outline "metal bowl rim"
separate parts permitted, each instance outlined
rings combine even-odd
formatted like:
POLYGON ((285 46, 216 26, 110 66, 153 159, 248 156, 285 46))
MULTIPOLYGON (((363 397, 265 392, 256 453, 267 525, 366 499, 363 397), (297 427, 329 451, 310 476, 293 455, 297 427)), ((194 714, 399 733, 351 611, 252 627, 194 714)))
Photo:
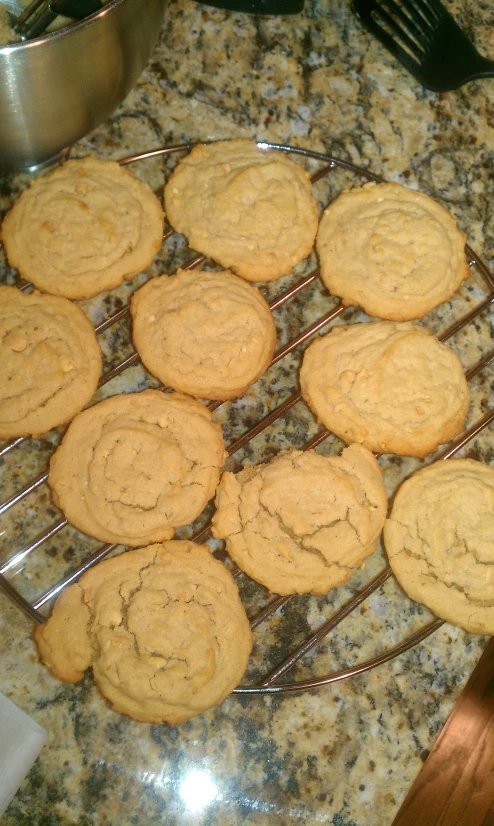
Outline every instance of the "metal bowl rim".
POLYGON ((113 9, 129 1, 130 0, 110 0, 105 6, 77 23, 69 24, 55 31, 45 34, 33 39, 7 45, 0 48, 0 58, 4 55, 8 55, 14 52, 32 48, 40 48, 44 43, 51 42, 68 37, 82 30, 95 24, 101 18, 112 12, 113 9))

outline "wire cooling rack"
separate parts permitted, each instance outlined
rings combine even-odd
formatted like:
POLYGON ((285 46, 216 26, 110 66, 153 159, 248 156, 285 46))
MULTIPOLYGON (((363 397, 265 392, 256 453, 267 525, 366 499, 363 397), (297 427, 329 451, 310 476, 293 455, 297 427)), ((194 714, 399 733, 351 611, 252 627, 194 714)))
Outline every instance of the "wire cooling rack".
MULTIPOLYGON (((335 670, 323 676, 279 682, 289 672, 348 617, 364 611, 363 604, 392 577, 390 567, 384 567, 370 581, 348 589, 337 589, 343 595, 336 609, 330 598, 323 608, 324 620, 317 623, 315 630, 290 648, 290 640, 282 657, 268 657, 269 668, 258 669, 251 686, 242 686, 234 690, 236 694, 270 694, 302 690, 336 682, 369 670, 396 657, 424 640, 444 623, 432 617, 414 633, 382 652, 357 664, 335 670)), ((37 623, 46 621, 42 610, 68 585, 74 582, 87 570, 118 549, 115 544, 106 544, 89 553, 58 580, 34 599, 27 598, 14 584, 15 577, 34 557, 42 568, 45 560, 61 553, 49 547, 50 541, 71 527, 64 518, 59 518, 40 531, 33 540, 7 555, 0 565, 0 588, 28 615, 37 623)), ((313 257, 308 263, 308 274, 292 274, 288 287, 277 294, 267 296, 272 312, 289 312, 290 307, 303 305, 307 290, 318 284, 323 299, 314 303, 318 309, 325 302, 329 310, 317 315, 304 329, 298 330, 276 351, 271 368, 300 350, 321 331, 327 332, 335 323, 351 323, 363 317, 358 308, 346 308, 338 301, 329 297, 320 283, 317 266, 313 257)), ((486 315, 494 303, 494 278, 486 266, 468 245, 466 254, 469 265, 478 277, 478 285, 466 299, 475 305, 465 313, 466 302, 461 303, 459 315, 442 330, 434 330, 442 342, 461 334, 471 337, 481 324, 487 325, 486 315)), ((233 459, 273 426, 281 436, 275 444, 284 446, 284 416, 304 403, 297 389, 297 371, 290 366, 283 372, 291 381, 291 389, 282 400, 251 424, 249 415, 237 428, 235 436, 228 445, 228 454, 233 459)), ((259 142, 259 148, 276 150, 301 156, 310 168, 313 184, 330 180, 339 172, 346 177, 343 185, 353 185, 367 181, 382 182, 382 178, 349 162, 327 155, 285 145, 259 142)), ((271 597, 259 585, 251 625, 254 631, 301 597, 271 597)), ((448 459, 470 444, 494 419, 494 408, 480 412, 468 429, 445 450, 432 457, 432 461, 448 459)), ((31 495, 45 488, 48 474, 45 470, 5 499, 0 506, 0 517, 4 517, 13 509, 22 508, 31 495)), ((167 228, 162 243, 173 247, 172 259, 178 258, 177 266, 188 269, 208 263, 204 256, 195 255, 179 244, 173 229, 167 228)), ((124 165, 155 159, 173 159, 192 148, 194 144, 183 144, 130 156, 119 162, 124 165)), ((140 363, 138 354, 132 351, 103 374, 99 384, 100 389, 140 363)), ((125 303, 94 326, 97 334, 103 336, 129 314, 129 303, 125 303)), ((494 350, 482 354, 465 372, 468 382, 480 375, 494 359, 494 350)), ((14 457, 17 450, 29 448, 29 439, 19 438, 0 446, 0 461, 14 457)), ((208 511, 199 529, 190 528, 186 536, 198 542, 211 540, 209 515, 208 511)), ((333 435, 320 428, 298 448, 305 449, 323 447, 333 435)), ((247 578, 229 561, 221 547, 216 547, 214 553, 226 563, 239 583, 247 578)), ((342 186, 337 183, 322 194, 322 205, 326 206, 342 186)), ((439 317, 432 316, 432 326, 441 326, 443 319, 439 312, 439 317)), ((222 406, 223 402, 210 402, 208 406, 213 412, 222 406)), ((277 285, 261 285, 265 293, 276 290, 277 285)), ((32 285, 20 281, 17 286, 27 292, 32 285)), ((342 447, 333 437, 332 449, 342 447)), ((262 384, 255 393, 266 391, 262 384)), ((39 517, 39 508, 35 508, 35 516, 39 517)), ((123 392, 119 385, 114 392, 123 392)), ((275 653, 281 646, 274 645, 275 653)))

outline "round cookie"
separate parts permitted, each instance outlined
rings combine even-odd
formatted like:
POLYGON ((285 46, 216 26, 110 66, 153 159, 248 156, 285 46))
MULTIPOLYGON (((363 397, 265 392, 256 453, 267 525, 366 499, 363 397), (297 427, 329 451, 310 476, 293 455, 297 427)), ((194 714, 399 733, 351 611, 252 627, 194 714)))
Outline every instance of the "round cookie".
POLYGON ((413 474, 398 490, 390 516, 384 527, 384 540, 391 567, 398 581, 410 598, 425 605, 439 617, 472 633, 494 635, 494 468, 470 459, 454 459, 435 463, 413 474))
POLYGON ((167 386, 200 398, 221 400, 239 396, 264 373, 271 361, 276 341, 276 330, 269 306, 259 291, 250 284, 228 272, 178 271, 173 277, 163 276, 152 279, 134 294, 131 301, 134 343, 147 369, 167 386))
POLYGON ((225 540, 228 553, 241 569, 272 592, 283 595, 302 593, 326 594, 330 588, 344 585, 374 551, 386 517, 387 498, 380 466, 369 450, 359 445, 352 445, 344 450, 341 456, 320 455, 312 451, 289 450, 281 453, 268 463, 245 468, 238 474, 224 473, 217 490, 216 509, 212 522, 212 535, 225 540))
POLYGON ((421 318, 430 310, 450 298, 470 273, 465 256, 466 235, 458 229, 457 222, 447 210, 425 194, 393 183, 371 184, 344 191, 331 203, 322 216, 316 242, 322 280, 331 293, 340 297, 345 305, 359 305, 369 314, 379 318, 401 321, 421 318))
POLYGON ((286 274, 311 251, 317 231, 318 211, 309 175, 303 167, 280 151, 259 149, 253 140, 240 139, 196 146, 177 166, 165 187, 164 200, 168 219, 176 231, 185 235, 191 246, 249 281, 272 281, 286 274))
POLYGON ((64 298, 42 295, 37 292, 26 294, 13 287, 0 286, 0 359, 2 366, 0 377, 0 438, 7 439, 22 436, 36 436, 70 420, 90 401, 97 387, 102 367, 101 353, 92 324, 81 309, 64 298))
POLYGON ((154 390, 146 390, 139 393, 113 396, 78 415, 70 425, 60 445, 51 458, 48 480, 55 501, 71 524, 83 532, 103 541, 135 546, 171 538, 175 527, 189 524, 200 514, 215 491, 226 455, 221 427, 211 421, 211 412, 198 401, 177 393, 164 393, 154 390))
POLYGON ((300 373, 300 384, 303 397, 321 422, 347 444, 357 442, 376 452, 423 457, 436 450, 439 444, 447 442, 463 430, 469 406, 469 391, 460 361, 451 349, 440 343, 428 329, 408 322, 400 323, 382 321, 335 328, 328 334, 315 340, 305 352, 300 373))
POLYGON ((77 299, 87 298, 116 287, 148 267, 161 247, 164 222, 164 215, 160 204, 150 187, 117 163, 89 156, 83 159, 69 160, 55 170, 35 179, 15 202, 3 221, 1 235, 10 265, 17 268, 22 276, 45 292, 77 299))
POLYGON ((142 722, 178 724, 221 702, 236 686, 244 674, 252 645, 251 629, 233 578, 224 565, 212 556, 208 547, 185 541, 170 541, 128 552, 100 563, 83 575, 79 582, 63 591, 55 604, 51 617, 35 629, 35 638, 42 660, 58 678, 72 683, 82 679, 85 670, 91 666, 96 684, 115 710, 142 722))

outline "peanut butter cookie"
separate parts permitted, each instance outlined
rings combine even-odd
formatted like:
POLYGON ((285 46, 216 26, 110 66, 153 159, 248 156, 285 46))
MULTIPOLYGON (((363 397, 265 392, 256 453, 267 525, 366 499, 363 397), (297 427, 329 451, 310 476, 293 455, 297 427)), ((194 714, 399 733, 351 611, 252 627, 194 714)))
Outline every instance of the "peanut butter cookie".
POLYGON ((164 215, 160 204, 150 187, 117 163, 90 156, 83 159, 69 160, 55 170, 35 179, 15 202, 3 221, 1 235, 10 265, 17 268, 21 276, 46 292, 76 299, 88 298, 115 287, 132 278, 151 264, 162 243, 164 215))
POLYGON ((164 393, 154 390, 146 390, 139 393, 113 396, 83 412, 75 418, 51 459, 48 480, 55 502, 62 510, 70 523, 80 530, 101 540, 135 547, 144 543, 172 538, 175 527, 186 525, 198 516, 214 493, 226 455, 221 427, 211 421, 211 412, 198 401, 177 393, 164 393))
POLYGON ((96 684, 115 710, 142 722, 178 724, 221 702, 236 686, 244 674, 252 645, 250 626, 233 578, 224 565, 212 556, 208 547, 185 541, 171 541, 128 552, 100 563, 62 593, 46 623, 37 627, 34 635, 42 660, 59 679, 72 683, 82 679, 85 670, 91 666, 96 684))
POLYGON ((252 578, 277 594, 307 593, 324 594, 331 588, 343 585, 374 551, 386 517, 387 498, 380 466, 369 450, 358 445, 352 445, 339 456, 321 455, 311 451, 290 450, 281 453, 268 463, 245 468, 238 474, 224 473, 217 491, 216 500, 217 509, 212 521, 213 536, 226 540, 227 551, 240 568, 252 578))
POLYGON ((313 196, 310 178, 304 167, 280 151, 259 149, 253 140, 240 139, 196 146, 177 166, 165 187, 164 196, 167 216, 174 229, 186 236, 191 246, 249 281, 272 281, 286 274, 311 251, 317 230, 318 218, 317 204, 313 196))
POLYGON ((470 400, 468 387, 460 361, 451 349, 440 343, 428 329, 408 322, 400 323, 382 321, 335 328, 328 334, 315 340, 306 350, 300 373, 300 384, 303 397, 321 422, 346 443, 358 442, 377 452, 422 457, 436 450, 439 444, 447 442, 463 430, 470 400))
POLYGON ((469 274, 465 253, 466 234, 459 230, 457 222, 447 210, 424 194, 393 183, 371 184, 344 191, 325 210, 319 227, 316 245, 320 260, 322 278, 330 293, 341 297, 345 305, 359 304, 368 314, 379 318, 402 321, 420 318, 439 304, 449 299, 469 274))
POLYGON ((0 374, 0 438, 10 438, 22 436, 37 436, 71 419, 89 402, 97 387, 102 365, 100 350, 92 324, 81 309, 64 298, 42 295, 37 292, 26 294, 13 287, 0 286, 0 359, 2 366, 0 374))
POLYGON ((398 581, 410 598, 425 605, 439 617, 472 633, 494 635, 494 468, 470 459, 455 459, 438 462, 415 473, 403 483, 396 496, 390 517, 385 523, 384 540, 391 567, 398 581))
POLYGON ((240 395, 264 373, 272 358, 276 341, 276 330, 269 306, 259 291, 250 284, 228 272, 179 271, 173 277, 163 276, 151 280, 134 294, 131 301, 134 343, 146 367, 167 386, 204 399, 225 399, 240 395))

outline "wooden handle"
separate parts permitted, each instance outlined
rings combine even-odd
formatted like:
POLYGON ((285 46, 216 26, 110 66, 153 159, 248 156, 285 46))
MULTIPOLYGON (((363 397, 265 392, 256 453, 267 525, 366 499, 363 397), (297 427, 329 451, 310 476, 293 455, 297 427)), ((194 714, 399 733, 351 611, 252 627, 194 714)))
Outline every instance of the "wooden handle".
POLYGON ((494 822, 494 637, 489 643, 445 725, 429 756, 407 795, 391 826, 479 826, 493 826, 494 822))

